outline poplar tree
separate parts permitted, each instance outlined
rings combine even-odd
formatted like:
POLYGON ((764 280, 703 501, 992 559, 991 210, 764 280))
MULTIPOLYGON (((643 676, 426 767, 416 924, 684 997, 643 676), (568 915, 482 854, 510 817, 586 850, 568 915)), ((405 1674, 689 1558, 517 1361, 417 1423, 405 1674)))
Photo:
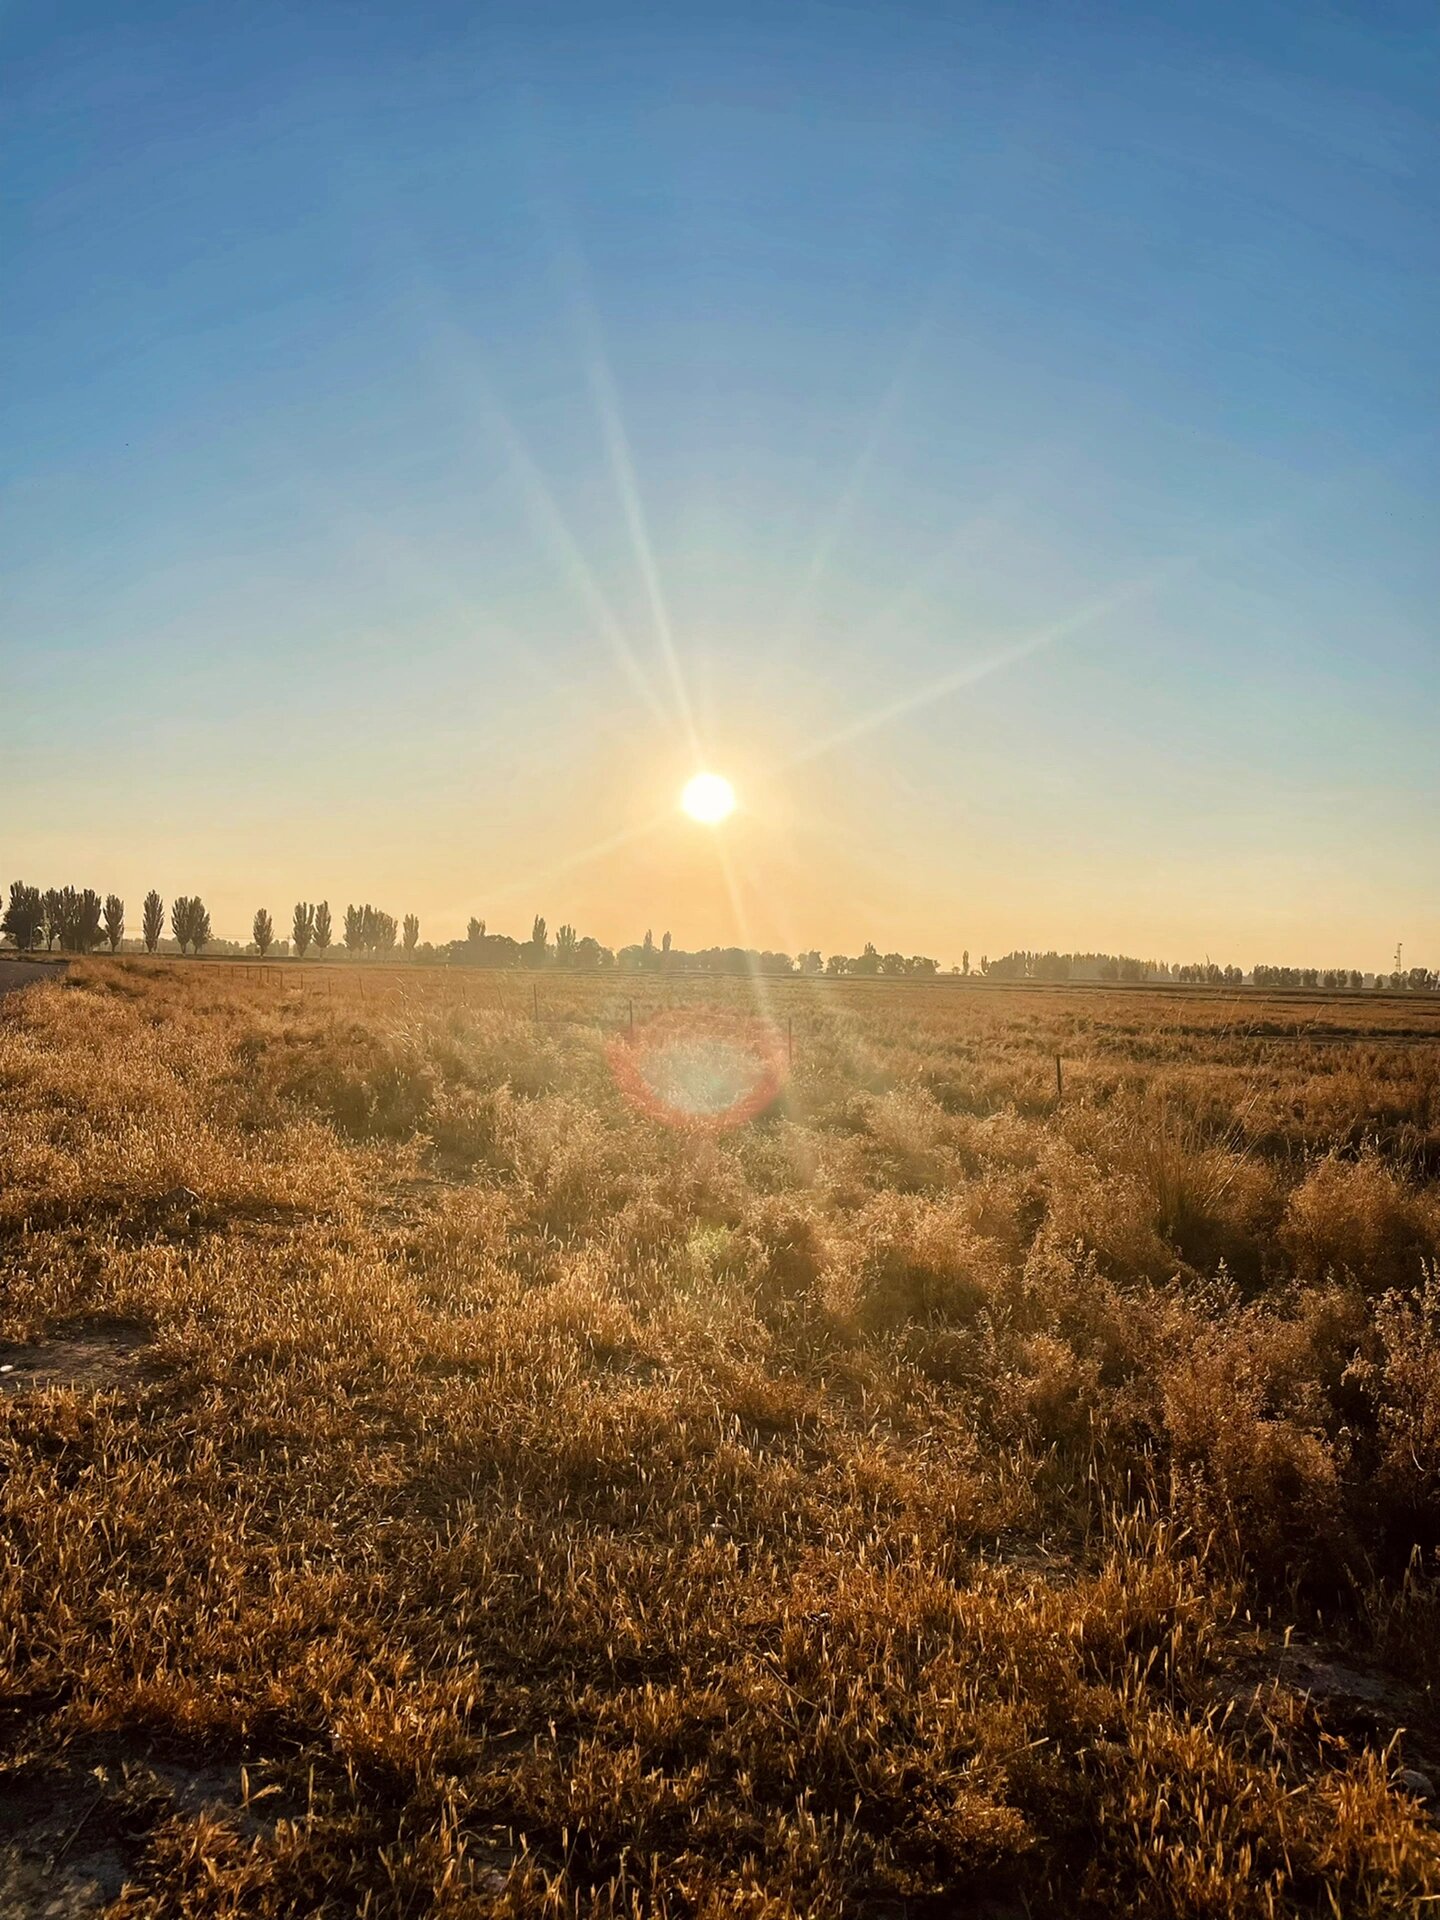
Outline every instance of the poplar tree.
POLYGON ((188 946, 198 956, 211 937, 212 930, 210 916, 199 897, 179 896, 171 907, 171 928, 183 954, 188 946))
POLYGON ((57 922, 62 951, 83 954, 91 952, 100 943, 103 908, 100 896, 92 889, 79 890, 69 886, 58 894, 57 922))
POLYGON ((41 936, 45 925, 45 907, 41 889, 18 881, 11 882, 8 904, 0 924, 0 933, 9 938, 19 951, 30 952, 41 936))

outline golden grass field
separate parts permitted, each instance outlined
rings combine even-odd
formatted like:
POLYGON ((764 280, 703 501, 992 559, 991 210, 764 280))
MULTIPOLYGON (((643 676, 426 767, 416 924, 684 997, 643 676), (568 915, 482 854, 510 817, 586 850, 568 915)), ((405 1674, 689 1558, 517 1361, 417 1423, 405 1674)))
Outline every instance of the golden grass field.
POLYGON ((661 1007, 754 1009, 743 982, 495 977, 331 980, 94 960, 0 1001, 0 1502, 0 1913, 729 1916, 1344 1916, 1419 1915, 1440 1897, 1438 1661, 1440 1642, 1440 1003, 777 983, 768 1010, 795 1053, 776 1106, 728 1134, 663 1125, 616 1090, 615 1034, 661 1007))

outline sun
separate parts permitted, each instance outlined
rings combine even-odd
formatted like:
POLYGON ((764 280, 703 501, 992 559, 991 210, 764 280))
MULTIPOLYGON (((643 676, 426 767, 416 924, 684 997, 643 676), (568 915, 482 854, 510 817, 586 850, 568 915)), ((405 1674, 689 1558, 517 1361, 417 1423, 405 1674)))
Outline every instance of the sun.
POLYGON ((711 772, 700 772, 693 776, 683 790, 681 797, 682 810, 692 819, 702 824, 715 825, 726 819, 735 809, 736 799, 732 784, 722 776, 711 772))

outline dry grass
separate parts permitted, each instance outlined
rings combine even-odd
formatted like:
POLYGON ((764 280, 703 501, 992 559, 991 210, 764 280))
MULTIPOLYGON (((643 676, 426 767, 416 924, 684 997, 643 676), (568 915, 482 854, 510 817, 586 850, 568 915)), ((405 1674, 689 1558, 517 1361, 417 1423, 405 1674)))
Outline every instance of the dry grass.
MULTIPOLYGON (((796 1027, 797 1068, 776 1109, 726 1136, 662 1126, 621 1099, 605 1051, 632 990, 616 981, 547 981, 538 1025, 526 985, 402 987, 360 1000, 124 963, 88 963, 0 1006, 0 1331, 21 1358, 0 1401, 0 1792, 71 1804, 85 1834, 23 1869, 55 1883, 92 1844, 117 1859, 118 1914, 617 1915, 1389 1915, 1423 1911, 1440 1893, 1440 1841, 1412 1774, 1440 1761, 1432 1683, 1440 1636, 1440 1080, 1427 1010, 1109 995, 774 985, 771 1010, 796 1027)), ((643 1004, 749 1003, 740 984, 647 982, 643 1004)))

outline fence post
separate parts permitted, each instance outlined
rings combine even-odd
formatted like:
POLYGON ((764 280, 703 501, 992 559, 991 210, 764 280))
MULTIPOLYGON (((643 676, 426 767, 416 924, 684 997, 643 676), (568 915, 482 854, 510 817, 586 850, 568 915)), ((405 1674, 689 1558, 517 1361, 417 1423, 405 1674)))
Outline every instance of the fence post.
POLYGON ((1057 1053, 1055 1058, 1056 1094, 1058 1100, 1062 1100, 1064 1093, 1061 1056, 1057 1053))

